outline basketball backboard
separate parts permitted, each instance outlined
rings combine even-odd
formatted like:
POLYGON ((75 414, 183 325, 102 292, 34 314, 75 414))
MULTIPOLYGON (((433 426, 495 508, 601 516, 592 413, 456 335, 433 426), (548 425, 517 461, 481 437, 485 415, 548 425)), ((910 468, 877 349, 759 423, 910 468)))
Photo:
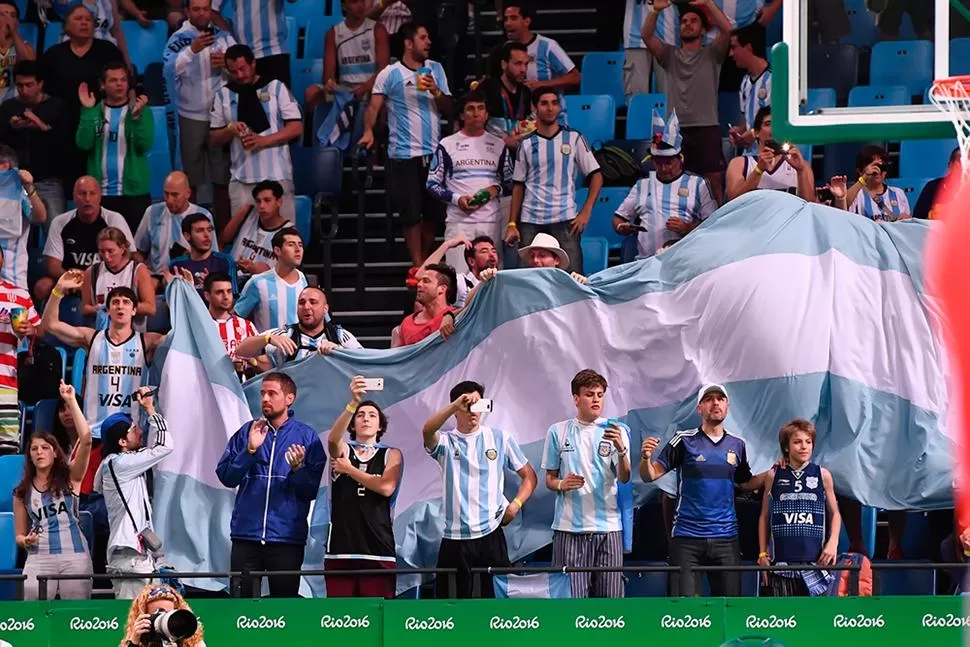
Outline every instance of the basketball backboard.
POLYGON ((783 39, 771 51, 773 128, 778 138, 807 145, 855 141, 955 138, 955 132, 949 116, 931 103, 925 94, 934 79, 970 73, 970 10, 951 9, 949 0, 922 0, 916 3, 898 3, 893 0, 844 0, 840 2, 823 2, 816 0, 786 0, 783 6, 783 39), (901 21, 892 13, 898 5, 923 5, 916 16, 904 15, 901 21), (844 3, 846 16, 813 16, 823 6, 829 9, 844 3), (895 90, 892 96, 911 95, 910 104, 890 106, 884 90, 895 90), (832 92, 811 92, 820 88, 835 89, 836 107, 830 107, 831 100, 817 100, 820 95, 831 98, 832 92), (851 87, 866 83, 880 88, 858 90, 849 97, 851 87), (882 105, 864 105, 866 98, 882 105), (902 94, 898 85, 907 88, 902 94))

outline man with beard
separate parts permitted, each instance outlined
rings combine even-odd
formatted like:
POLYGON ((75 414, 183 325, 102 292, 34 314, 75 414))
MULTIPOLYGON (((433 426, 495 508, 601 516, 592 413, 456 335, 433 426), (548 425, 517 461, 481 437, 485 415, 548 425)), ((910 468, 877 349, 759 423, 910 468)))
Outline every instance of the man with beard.
POLYGON ((493 71, 476 89, 485 95, 487 109, 489 117, 486 128, 490 132, 504 138, 506 145, 513 150, 517 149, 520 139, 529 134, 534 126, 532 99, 532 92, 526 84, 529 55, 527 46, 521 43, 511 41, 502 45, 499 63, 500 68, 493 71))
POLYGON ((682 138, 679 131, 677 114, 673 112, 666 125, 659 111, 653 110, 654 137, 651 146, 651 155, 656 172, 638 181, 613 215, 613 226, 618 233, 625 236, 638 234, 637 245, 639 258, 651 257, 667 243, 681 239, 715 211, 716 207, 709 184, 702 176, 685 173, 681 148, 682 138))
MULTIPOLYGON (((704 565, 736 566, 740 564, 740 550, 734 498, 735 484, 749 491, 762 489, 769 471, 753 476, 747 459, 745 443, 740 437, 727 432, 723 426, 728 412, 728 397, 725 388, 718 384, 707 384, 698 392, 697 409, 703 422, 697 429, 676 432, 654 461, 653 456, 660 442, 659 438, 649 437, 642 443, 639 473, 644 482, 651 482, 676 469, 678 481, 676 510, 670 547, 670 562, 672 566, 693 567, 704 565)), ((709 574, 712 596, 736 597, 741 595, 741 576, 739 571, 725 571, 709 574)), ((671 595, 693 597, 700 589, 700 574, 685 569, 670 579, 671 595)))
MULTIPOLYGON (((215 472, 223 486, 237 490, 230 528, 231 546, 230 567, 234 571, 298 571, 302 566, 307 535, 310 506, 316 497, 326 462, 326 455, 316 430, 290 417, 290 410, 296 398, 297 388, 292 379, 283 373, 274 372, 266 375, 261 384, 261 418, 244 424, 230 439, 215 472)), ((294 598, 299 596, 300 575, 279 575, 268 577, 271 597, 294 598)), ((233 596, 248 597, 259 591, 259 582, 247 577, 233 579, 233 596)))
POLYGON ((424 266, 440 263, 446 252, 451 249, 462 248, 465 262, 468 268, 467 272, 456 276, 457 291, 454 306, 460 309, 465 305, 469 293, 483 280, 481 272, 497 269, 498 265, 498 255, 493 240, 487 236, 479 236, 470 241, 466 237, 459 235, 446 241, 429 257, 424 266))
POLYGON ((189 247, 187 255, 179 256, 171 261, 171 267, 173 271, 186 270, 192 275, 195 288, 202 293, 207 276, 217 272, 232 276, 232 295, 236 292, 235 274, 231 270, 233 264, 231 258, 226 254, 213 251, 213 224, 210 216, 197 212, 187 216, 182 220, 181 229, 183 236, 189 247))
POLYGON ((243 340, 236 349, 237 357, 244 359, 256 357, 266 353, 274 368, 280 368, 284 363, 303 359, 317 353, 326 355, 335 348, 358 349, 363 347, 350 332, 333 322, 329 316, 329 307, 326 295, 323 290, 317 287, 307 287, 300 293, 297 307, 298 323, 280 327, 243 340))
POLYGON ((418 274, 416 301, 421 306, 420 310, 404 318, 400 326, 400 345, 404 346, 418 343, 428 336, 444 327, 453 329, 455 310, 452 304, 456 301, 456 271, 449 265, 440 263, 423 266, 418 274))
MULTIPOLYGON (((499 196, 511 193, 511 157, 502 139, 484 130, 488 115, 484 96, 476 91, 470 91, 462 97, 462 130, 442 139, 433 157, 426 185, 428 192, 446 204, 445 239, 460 235, 470 238, 484 236, 497 241, 503 233, 505 221, 501 218, 499 196)), ((461 251, 454 246, 446 254, 446 261, 456 269, 461 266, 461 251)))
POLYGON ((670 8, 672 0, 655 0, 652 10, 644 21, 642 32, 643 42, 666 73, 667 83, 667 105, 669 110, 678 114, 682 123, 685 167, 690 171, 704 175, 709 181, 716 200, 720 203, 725 165, 722 149, 718 112, 718 88, 720 68, 728 53, 733 25, 713 0, 692 0, 689 5, 678 5, 680 16, 679 22, 682 46, 678 48, 664 43, 656 34, 657 24, 661 13, 670 8), (711 45, 704 45, 704 37, 711 27, 710 18, 720 33, 711 45))
POLYGON ((287 227, 280 230, 273 236, 272 243, 273 253, 277 260, 274 268, 252 277, 245 285, 236 305, 236 314, 253 320, 259 330, 267 330, 295 323, 298 319, 296 303, 299 295, 308 285, 307 277, 298 269, 302 262, 304 251, 303 241, 298 231, 292 227, 287 227))

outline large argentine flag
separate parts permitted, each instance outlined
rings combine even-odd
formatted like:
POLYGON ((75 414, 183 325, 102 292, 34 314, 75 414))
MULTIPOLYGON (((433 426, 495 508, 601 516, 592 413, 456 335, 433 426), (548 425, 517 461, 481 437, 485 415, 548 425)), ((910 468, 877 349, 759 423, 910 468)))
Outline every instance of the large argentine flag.
MULTIPOLYGON (((347 402, 349 380, 354 374, 384 378, 385 391, 372 394, 389 416, 389 430, 382 442, 402 448, 406 468, 396 506, 395 531, 401 565, 433 566, 441 531, 441 471, 421 448, 420 429, 429 415, 446 404, 449 389, 463 378, 481 381, 496 404, 486 423, 513 432, 536 468, 549 425, 575 414, 568 381, 581 368, 595 368, 609 379, 605 414, 629 423, 635 448, 650 434, 669 439, 675 430, 698 424, 694 406, 698 387, 705 382, 725 383, 731 399, 727 427, 746 438, 754 470, 765 470, 778 458, 778 428, 795 416, 811 418, 819 430, 816 458, 833 472, 838 491, 871 505, 889 509, 942 507, 951 504, 951 442, 944 432, 947 404, 943 351, 933 332, 937 321, 923 291, 922 253, 929 226, 920 222, 881 224, 772 191, 750 193, 722 208, 689 237, 660 256, 601 272, 582 287, 560 270, 505 270, 483 288, 458 320, 458 333, 445 342, 434 336, 417 345, 392 351, 351 351, 307 359, 286 369, 299 386, 295 415, 324 433, 347 402)), ((506 534, 513 560, 550 542, 553 496, 541 486, 506 534)), ((327 505, 315 506, 307 564, 320 567, 327 528, 327 505)), ((172 480, 212 482, 217 452, 206 449, 193 455, 189 470, 172 480)), ((227 424, 199 430, 194 437, 201 444, 224 442, 227 424)), ((184 403, 189 421, 202 420, 207 411, 197 397, 184 403)), ((227 394, 231 389, 202 382, 195 392, 227 394)), ((258 403, 258 381, 243 389, 251 404, 258 403)), ((509 498, 519 483, 513 473, 507 479, 509 498)), ((199 483, 192 495, 218 492, 199 483)), ((636 484, 639 499, 646 495, 646 485, 636 484)), ((180 368, 178 380, 188 380, 188 372, 180 368)), ((165 538, 174 545, 190 537, 165 538)))

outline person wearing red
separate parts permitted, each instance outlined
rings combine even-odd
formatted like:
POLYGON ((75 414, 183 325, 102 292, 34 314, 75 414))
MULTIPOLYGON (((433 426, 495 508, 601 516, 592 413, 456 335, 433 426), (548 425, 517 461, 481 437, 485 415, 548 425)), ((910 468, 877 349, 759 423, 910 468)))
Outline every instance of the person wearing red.
POLYGON ((421 307, 418 311, 404 318, 400 326, 399 339, 395 340, 401 346, 416 344, 436 331, 442 330, 443 336, 447 337, 447 331, 453 331, 454 318, 456 310, 452 304, 456 301, 457 283, 455 270, 447 264, 432 264, 425 266, 418 276, 416 300, 421 307))
POLYGON ((247 372, 255 363, 237 357, 236 349, 240 342, 249 337, 257 335, 258 331, 252 322, 233 313, 234 300, 231 277, 225 273, 216 272, 207 275, 204 281, 204 299, 228 354, 240 379, 245 379, 247 372))
MULTIPOLYGON (((34 337, 36 328, 40 323, 40 318, 35 309, 28 291, 8 281, 0 279, 0 454, 11 454, 20 452, 21 417, 18 403, 17 350, 23 337, 34 337)), ((3 250, 0 248, 0 269, 4 261, 3 250)))

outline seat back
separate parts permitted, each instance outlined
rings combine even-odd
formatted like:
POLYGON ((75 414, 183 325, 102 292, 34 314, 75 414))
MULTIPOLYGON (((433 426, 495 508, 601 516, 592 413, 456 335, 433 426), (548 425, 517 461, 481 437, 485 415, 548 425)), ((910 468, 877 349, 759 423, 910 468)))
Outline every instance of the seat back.
POLYGON ((124 33, 131 62, 139 73, 143 73, 149 64, 160 61, 168 40, 168 26, 165 20, 153 20, 147 27, 143 27, 135 20, 121 20, 121 28, 124 33))
POLYGON ((951 39, 949 46, 949 57, 950 75, 957 76, 970 75, 970 37, 951 39))
POLYGON ((14 516, 12 511, 0 511, 0 571, 8 571, 12 569, 16 566, 17 552, 17 547, 15 539, 15 533, 14 516))
POLYGON ((25 456, 20 454, 0 456, 0 513, 13 511, 13 490, 20 481, 23 475, 24 464, 25 456))
POLYGON ((870 47, 879 40, 879 32, 876 22, 876 16, 868 11, 865 5, 865 0, 845 0, 844 6, 850 25, 850 32, 841 39, 841 43, 862 47, 870 47))
POLYGON ((147 155, 150 175, 149 180, 149 189, 150 195, 153 200, 161 200, 163 196, 163 189, 164 181, 167 176, 172 170, 171 158, 167 149, 163 150, 151 150, 147 155))
MULTIPOLYGON (((858 82, 859 53, 856 47, 846 44, 824 44, 811 46, 809 50, 808 71, 808 87, 813 88, 833 88, 836 92, 839 102, 845 102, 849 92, 858 82)), ((877 82, 872 79, 871 83, 877 82)))
POLYGON ((295 210, 296 228, 298 229, 303 240, 306 245, 310 244, 311 236, 312 202, 309 197, 302 195, 295 196, 295 210))
POLYGON ((617 106, 625 103, 625 96, 623 82, 623 70, 624 54, 620 52, 590 52, 584 56, 582 62, 580 92, 585 95, 594 95, 603 94, 612 96, 617 106))
POLYGON ((823 108, 832 108, 836 106, 837 102, 837 98, 836 91, 831 88, 812 88, 807 91, 807 95, 805 103, 800 108, 801 114, 809 114, 817 111, 823 108))
POLYGON ((563 98, 569 107, 567 121, 569 127, 580 132, 585 138, 592 149, 596 149, 606 142, 613 139, 615 135, 615 129, 616 109, 613 97, 601 94, 602 95, 573 95, 563 98))
POLYGON ((332 16, 325 16, 321 14, 312 16, 307 23, 304 44, 304 50, 302 58, 306 59, 323 58, 324 54, 324 45, 326 34, 333 26, 339 23, 342 19, 332 16))
POLYGON ((51 22, 46 25, 44 30, 43 45, 45 50, 56 44, 60 43, 63 33, 63 22, 51 22))
POLYGON ((607 269, 608 265, 608 257, 609 245, 606 238, 584 235, 581 239, 581 246, 583 257, 583 272, 587 277, 600 271, 607 269))
POLYGON ((879 106, 896 106, 907 105, 911 103, 911 99, 908 88, 903 85, 871 85, 867 86, 856 86, 849 92, 848 107, 879 106))
POLYGON ((37 50, 39 35, 39 26, 33 23, 20 23, 18 30, 23 40, 37 50))
POLYGON ((915 177, 902 177, 900 178, 886 180, 889 184, 903 190, 909 203, 911 211, 915 207, 916 202, 924 187, 933 178, 915 177))
MULTIPOLYGON (((593 207, 590 219, 584 232, 584 237, 597 237, 604 238, 607 242, 609 249, 619 249, 622 245, 624 238, 613 229, 612 218, 616 210, 629 192, 629 187, 605 187, 601 190, 593 207)), ((577 209, 587 200, 588 190, 584 188, 578 190, 576 196, 577 209)))
POLYGON ((626 139, 648 140, 652 138, 652 115, 655 108, 666 117, 666 95, 662 93, 640 93, 632 96, 628 108, 626 126, 626 139))
POLYGON ((957 139, 944 139, 940 140, 905 140, 900 143, 899 174, 903 177, 941 177, 946 173, 951 152, 958 147, 957 139))
POLYGON ((885 41, 876 44, 872 47, 870 69, 870 83, 874 85, 900 84, 907 87, 911 96, 922 95, 933 80, 933 42, 920 40, 908 41, 885 41))

